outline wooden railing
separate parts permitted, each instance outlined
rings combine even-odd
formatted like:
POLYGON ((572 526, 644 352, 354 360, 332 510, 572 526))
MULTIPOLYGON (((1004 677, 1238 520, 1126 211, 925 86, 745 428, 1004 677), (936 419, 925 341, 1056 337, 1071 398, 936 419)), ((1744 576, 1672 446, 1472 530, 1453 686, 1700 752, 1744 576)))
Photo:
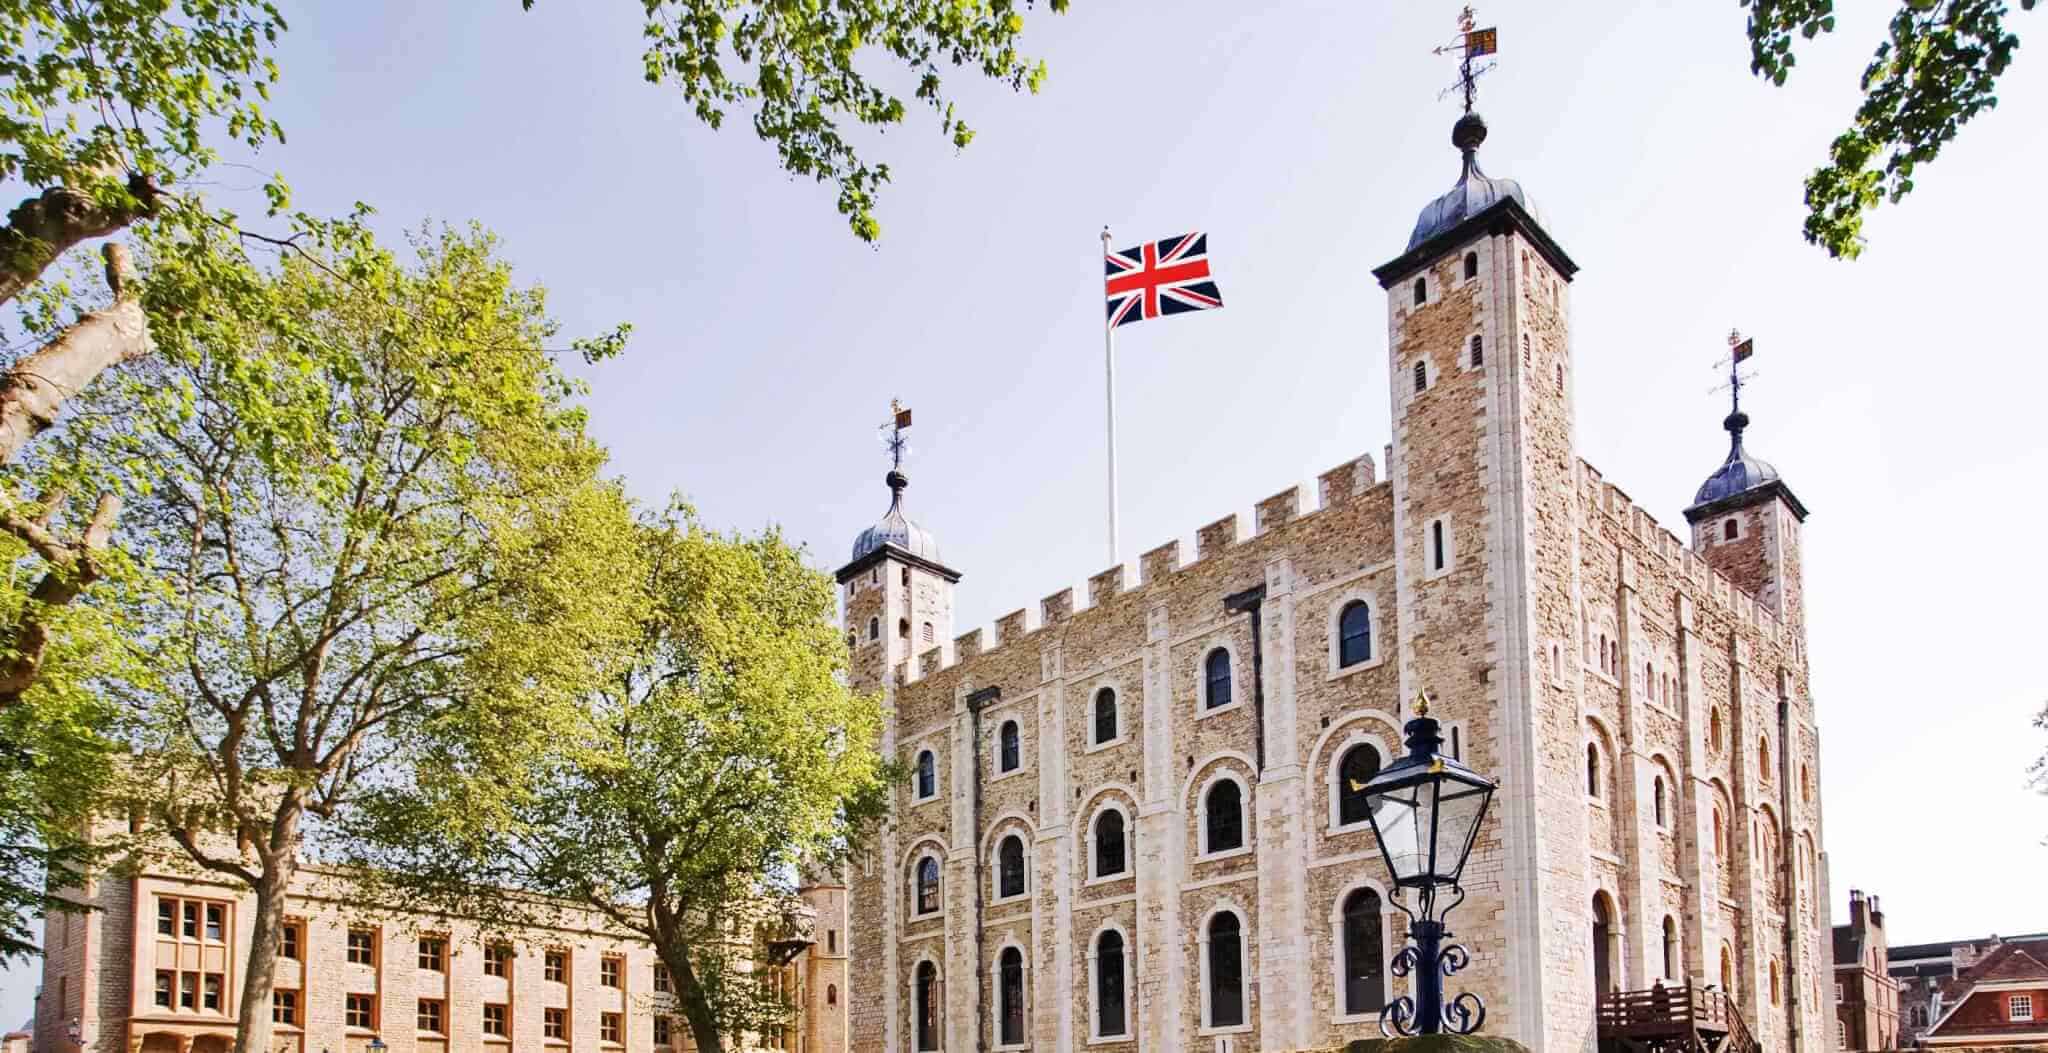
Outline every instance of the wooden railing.
POLYGON ((1727 1037, 1727 1042, 1716 1044, 1727 1050, 1753 1050, 1757 1046, 1733 1000, 1723 990, 1685 986, 1656 987, 1644 990, 1613 992, 1600 996, 1595 1008, 1600 1037, 1655 1038, 1698 1032, 1727 1037))

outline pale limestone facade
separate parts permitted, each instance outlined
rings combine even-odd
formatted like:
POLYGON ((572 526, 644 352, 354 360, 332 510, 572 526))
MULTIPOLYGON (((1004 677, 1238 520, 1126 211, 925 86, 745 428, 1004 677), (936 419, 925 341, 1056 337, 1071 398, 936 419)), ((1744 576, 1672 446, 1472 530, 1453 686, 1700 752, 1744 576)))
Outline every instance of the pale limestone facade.
MULTIPOLYGON (((1487 1027, 1545 1053, 1592 1051, 1596 973, 1614 990, 1668 983, 1726 984, 1766 1050, 1802 1053, 1832 1048, 1834 1035, 1815 725, 1807 675, 1798 558, 1804 509, 1778 481, 1695 506, 1692 544, 1662 528, 1576 453, 1568 299, 1575 267, 1526 209, 1514 194, 1460 215, 1375 272, 1386 290, 1393 429, 1385 479, 1365 456, 1321 475, 1311 510, 1295 488, 1259 502, 1249 538, 1233 516, 1201 528, 1192 561, 1172 542, 1143 554, 1135 586, 1119 566, 1089 579, 1085 608, 1065 589, 982 630, 948 639, 957 573, 896 505, 839 573, 855 685, 885 696, 884 754, 913 770, 875 844, 850 867, 851 1047, 858 1053, 1123 1050, 1218 1053, 1325 1048, 1379 1034, 1377 1011, 1349 1012, 1342 951, 1345 901, 1357 889, 1388 890, 1369 828, 1339 821, 1337 765, 1359 742, 1396 757, 1406 702, 1426 689, 1461 759, 1502 782, 1449 923, 1473 960, 1448 986, 1486 999, 1487 1027), (1242 848, 1206 850, 1207 808, 1224 781, 1243 801, 1242 848), (1128 1027, 1104 1036, 1097 972, 1120 941, 1128 1027), (1219 912, 1236 920, 1243 980, 1232 996, 1209 946, 1219 912), (1098 831, 1110 812, 1125 824, 1130 865, 1097 876, 1098 831), (1022 955, 1022 1035, 1004 1035, 1004 958, 1022 955), (1371 627, 1369 654, 1343 653, 1342 612, 1361 601, 1371 627), (1004 888, 1004 841, 1025 845, 1024 889, 1004 888), (1098 733, 1102 689, 1114 692, 1115 728, 1098 733), (920 868, 937 864, 937 896, 920 903, 920 868), (1212 685, 1216 651, 1227 664, 1227 689, 1212 685), (1242 999, 1241 1024, 1217 1004, 1242 999)), ((1382 954, 1396 951, 1405 920, 1385 905, 1382 954)), ((1382 972, 1365 1006, 1408 990, 1382 972)))
MULTIPOLYGON (((351 898, 343 879, 313 868, 295 879, 288 902, 286 950, 276 967, 273 1048, 279 1053, 366 1053, 374 1037, 395 1053, 682 1053, 696 1048, 662 983, 654 950, 583 911, 552 912, 552 924, 482 928, 466 919, 365 909, 351 898), (486 946, 505 948, 503 960, 487 962, 486 946)), ((146 867, 133 876, 104 876, 69 897, 98 908, 90 914, 58 914, 47 922, 43 979, 34 1016, 35 1049, 60 1053, 223 1053, 232 1047, 254 910, 253 893, 169 867, 146 867)), ((846 1029, 845 942, 843 885, 819 883, 801 890, 815 916, 814 943, 774 977, 797 1009, 791 1027, 774 1035, 747 1037, 746 1047, 797 1053, 844 1053, 846 1029)))

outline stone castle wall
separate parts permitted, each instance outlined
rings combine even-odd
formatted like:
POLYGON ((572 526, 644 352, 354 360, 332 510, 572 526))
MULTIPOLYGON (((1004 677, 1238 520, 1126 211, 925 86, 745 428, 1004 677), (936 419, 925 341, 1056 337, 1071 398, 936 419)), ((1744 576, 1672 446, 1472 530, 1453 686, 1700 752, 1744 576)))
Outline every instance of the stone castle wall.
MULTIPOLYGON (((1502 790, 1476 845, 1453 928, 1474 959, 1451 983, 1488 1001, 1491 1025, 1542 1052, 1592 1049, 1596 914, 1605 912, 1609 986, 1640 989, 1664 978, 1667 941, 1674 983, 1729 984, 1766 1048, 1813 1050, 1831 1043, 1815 731, 1796 599, 1798 522, 1773 510, 1766 568, 1686 548, 1575 454, 1566 272, 1513 228, 1483 232, 1390 288, 1389 334, 1395 432, 1384 483, 1364 457, 1322 475, 1313 509, 1292 489, 1260 502, 1249 539, 1233 516, 1201 528, 1189 563, 1174 542, 1143 554, 1135 587, 1120 567, 1090 578, 1081 608, 1067 589, 997 623, 931 647, 861 639, 853 651, 854 684, 883 691, 891 714, 882 749, 909 768, 930 752, 938 791, 926 800, 904 786, 882 837, 854 866, 851 897, 854 1048, 914 1051, 919 969, 934 974, 939 1048, 999 1048, 997 974, 1004 947, 1023 949, 1030 1048, 1302 1050, 1378 1035, 1377 1013, 1347 1015, 1341 1001, 1340 908, 1354 889, 1388 890, 1368 829, 1338 827, 1332 802, 1335 763, 1356 742, 1396 756, 1406 702, 1425 689, 1465 761, 1502 779, 1502 790), (1235 913, 1244 931, 1245 1024, 1208 1027, 1207 935, 1218 912, 1235 913), (1109 931, 1122 937, 1134 1029, 1124 1041, 1095 1034, 1095 950, 1109 931), (1247 847, 1205 856, 1201 833, 1208 790, 1226 779, 1242 786, 1247 847), (1107 810, 1123 815, 1137 865, 1118 876, 1091 875, 1092 831, 1107 810), (1355 600, 1370 606, 1374 648, 1367 662, 1336 665, 1336 613, 1355 600), (999 842, 1015 833, 1030 847, 1026 895, 1002 900, 994 881, 999 842), (927 855, 941 863, 941 910, 918 913, 915 870, 927 855), (1230 702, 1210 708, 1203 662, 1217 649, 1229 655, 1230 702), (1093 702, 1105 688, 1118 700, 1118 734, 1095 742, 1093 702), (1017 722, 1023 763, 1012 773, 995 769, 1002 725, 1017 722), (1263 586, 1256 641, 1249 612, 1226 610, 1226 598, 1263 586), (1769 577, 1779 591, 1762 604, 1737 581, 1769 577)), ((867 585, 847 581, 848 623, 924 600, 950 609, 950 583, 884 560, 867 585)), ((1390 956, 1406 921, 1390 904, 1379 921, 1390 956)))

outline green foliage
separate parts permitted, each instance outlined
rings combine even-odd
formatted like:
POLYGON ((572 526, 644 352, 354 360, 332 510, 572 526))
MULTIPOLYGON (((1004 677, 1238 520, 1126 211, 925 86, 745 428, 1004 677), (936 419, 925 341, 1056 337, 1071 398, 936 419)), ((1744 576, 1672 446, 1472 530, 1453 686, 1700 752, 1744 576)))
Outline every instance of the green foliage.
POLYGON ((108 173, 140 173, 165 183, 194 173, 216 159, 208 138, 221 133, 253 148, 282 133, 263 109, 279 70, 264 54, 286 25, 273 3, 245 0, 0 0, 0 177, 33 185, 91 185, 98 193, 121 194, 121 181, 108 173))
POLYGON ((621 567, 617 586, 640 606, 639 630, 584 705, 574 731, 527 758, 481 758, 462 735, 440 738, 440 761, 358 813, 356 860, 377 869, 398 899, 481 917, 508 918, 542 901, 505 894, 515 888, 606 915, 617 927, 651 942, 676 981, 680 1008, 704 1050, 786 1019, 787 1008, 757 980, 753 922, 779 926, 803 867, 832 867, 883 809, 888 773, 872 746, 882 724, 878 698, 854 694, 843 685, 844 646, 832 625, 834 591, 776 532, 736 537, 707 531, 680 505, 640 522, 636 558, 621 567))
MULTIPOLYGON (((2005 0, 1903 0, 1860 83, 1864 96, 1850 128, 1832 142, 1828 162, 1807 177, 1805 238, 1837 257, 1854 258, 1863 249, 1863 216, 1882 202, 1897 203, 1913 189, 1917 166, 1934 160, 1967 121, 1997 104, 1996 81, 2010 63, 2019 38, 2005 29, 2005 0)), ((1809 40, 1836 27, 1832 0, 1742 0, 1748 10, 1753 72, 1783 86, 1795 64, 1794 35, 1809 40)), ((2021 8, 2031 10, 2037 0, 2021 0, 2021 8)))
MULTIPOLYGON (((733 106, 751 107, 756 135, 775 146, 784 170, 837 186, 837 207, 857 237, 873 242, 881 230, 873 212, 877 192, 889 178, 888 165, 868 162, 847 136, 842 121, 881 129, 904 121, 907 104, 857 67, 863 55, 881 53, 917 78, 913 96, 939 115, 941 130, 958 149, 966 147, 974 135, 942 88, 941 68, 972 68, 1014 90, 1037 91, 1045 75, 1044 64, 1020 55, 1017 45, 1026 23, 1018 0, 804 0, 640 0, 645 12, 643 68, 648 83, 676 85, 699 119, 716 130, 733 106)), ((1046 0, 1053 13, 1066 11, 1068 0, 1046 0)), ((536 0, 520 0, 530 10, 536 0)))

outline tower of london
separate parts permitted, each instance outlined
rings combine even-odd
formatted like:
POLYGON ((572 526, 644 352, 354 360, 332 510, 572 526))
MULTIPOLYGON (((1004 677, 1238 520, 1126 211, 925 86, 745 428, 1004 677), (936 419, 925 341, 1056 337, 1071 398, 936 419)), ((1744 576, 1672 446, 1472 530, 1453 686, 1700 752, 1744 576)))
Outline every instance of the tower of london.
POLYGON ((1485 123, 1468 112, 1452 133, 1464 165, 1455 186, 1422 209, 1407 245, 1371 273, 1385 292, 1392 431, 1382 464, 1365 455, 1258 502, 1250 529, 1233 515, 1199 528, 1192 553, 1171 542, 1141 554, 1134 581, 1120 564, 981 629, 955 634, 954 591, 973 568, 948 565, 933 531, 911 519, 909 479, 890 472, 891 503, 839 571, 854 687, 884 696, 883 754, 908 770, 884 827, 848 867, 846 1029, 857 1053, 1153 1050, 1228 1053, 1326 1048, 1380 1034, 1380 1008, 1408 987, 1387 968, 1406 931, 1354 788, 1398 754, 1409 701, 1426 692, 1452 755, 1500 780, 1449 924, 1473 957, 1454 984, 1485 999, 1488 1028, 1544 1053, 1586 1053, 1597 1046, 1600 993, 1682 988, 1725 999, 1760 1048, 1791 1053, 1828 1048, 1833 1021, 1816 729, 1806 661, 1800 537, 1807 511, 1774 467, 1751 453, 1748 416, 1728 414, 1729 451, 1685 510, 1685 537, 1661 525, 1578 453, 1569 300, 1578 269, 1518 183, 1481 172, 1485 123))

